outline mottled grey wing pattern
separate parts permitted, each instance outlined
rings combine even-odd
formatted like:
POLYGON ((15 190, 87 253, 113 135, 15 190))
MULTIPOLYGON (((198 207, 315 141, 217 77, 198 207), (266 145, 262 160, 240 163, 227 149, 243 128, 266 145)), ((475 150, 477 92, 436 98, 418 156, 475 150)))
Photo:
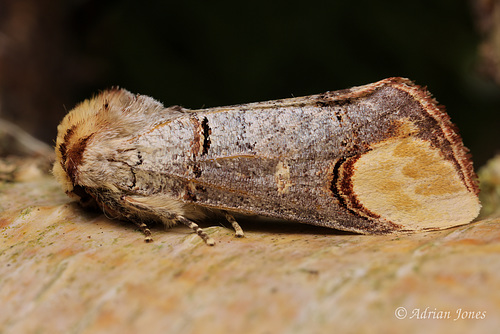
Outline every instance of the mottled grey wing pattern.
POLYGON ((371 91, 357 94, 356 90, 328 93, 307 97, 202 110, 190 113, 163 124, 147 135, 138 137, 133 144, 146 150, 154 149, 153 158, 144 160, 135 173, 136 177, 146 173, 145 180, 137 183, 146 186, 138 192, 145 195, 165 191, 183 201, 209 207, 295 220, 306 223, 357 231, 384 232, 398 228, 397 224, 373 215, 360 215, 362 208, 348 205, 350 194, 339 181, 352 175, 340 174, 342 165, 350 159, 358 157, 371 150, 373 146, 389 138, 414 136, 433 142, 442 152, 450 151, 451 143, 443 141, 440 126, 410 94, 389 85, 382 85, 371 91), (158 181, 156 186, 149 188, 147 180, 152 172, 158 181), (411 123, 414 129, 403 129, 411 123))

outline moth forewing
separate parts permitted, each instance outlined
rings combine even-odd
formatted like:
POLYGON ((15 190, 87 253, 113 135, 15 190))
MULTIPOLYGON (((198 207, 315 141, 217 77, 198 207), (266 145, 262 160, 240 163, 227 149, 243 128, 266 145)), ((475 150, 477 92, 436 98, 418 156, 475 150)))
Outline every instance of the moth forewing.
POLYGON ((424 89, 403 78, 389 78, 370 85, 305 97, 191 111, 178 107, 165 108, 150 98, 120 90, 107 91, 73 109, 60 124, 56 150, 59 157, 53 171, 69 193, 84 193, 94 199, 108 214, 136 222, 146 234, 150 233, 145 224, 150 221, 160 221, 168 225, 180 222, 192 228, 209 244, 215 243, 193 222, 203 218, 196 206, 221 211, 241 237, 243 232, 230 212, 246 213, 286 219, 360 233, 378 233, 440 229, 468 223, 477 216, 480 208, 476 178, 466 149, 448 116, 424 89))

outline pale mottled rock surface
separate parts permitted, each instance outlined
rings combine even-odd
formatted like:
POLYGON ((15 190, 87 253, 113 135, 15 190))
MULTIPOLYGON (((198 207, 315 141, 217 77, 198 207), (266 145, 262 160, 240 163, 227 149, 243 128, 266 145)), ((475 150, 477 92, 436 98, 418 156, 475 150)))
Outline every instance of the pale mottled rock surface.
POLYGON ((381 236, 362 236, 302 225, 245 221, 242 225, 247 238, 235 240, 232 229, 221 227, 217 220, 208 224, 207 232, 217 241, 216 247, 208 247, 186 228, 178 227, 164 231, 160 228, 153 229, 154 244, 144 243, 143 236, 133 225, 107 219, 103 215, 85 212, 69 200, 50 176, 25 172, 22 182, 4 181, 0 186, 0 333, 230 333, 323 333, 346 332, 423 333, 487 333, 500 327, 500 219, 486 218, 468 225, 437 232, 381 236), (467 312, 484 319, 455 319, 459 311, 467 312), (399 306, 408 311, 406 319, 398 320, 394 314, 399 306))

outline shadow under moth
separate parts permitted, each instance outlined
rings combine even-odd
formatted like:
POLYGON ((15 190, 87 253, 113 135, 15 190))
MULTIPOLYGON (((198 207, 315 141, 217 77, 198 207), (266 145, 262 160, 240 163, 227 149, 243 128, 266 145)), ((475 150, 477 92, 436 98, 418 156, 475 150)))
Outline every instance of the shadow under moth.
POLYGON ((470 157, 449 117, 425 89, 404 78, 389 78, 372 84, 310 96, 197 110, 190 110, 177 106, 167 107, 147 96, 133 94, 123 89, 111 89, 81 103, 68 113, 59 126, 56 147, 57 160, 52 172, 68 194, 80 200, 81 205, 97 204, 107 215, 135 222, 146 236, 146 241, 152 241, 147 223, 154 221, 170 226, 179 222, 191 228, 209 245, 216 243, 194 222, 203 219, 205 210, 220 212, 233 226, 238 237, 244 234, 234 218, 233 213, 260 215, 366 234, 377 234, 401 231, 438 230, 471 222, 479 214, 478 186, 470 157))

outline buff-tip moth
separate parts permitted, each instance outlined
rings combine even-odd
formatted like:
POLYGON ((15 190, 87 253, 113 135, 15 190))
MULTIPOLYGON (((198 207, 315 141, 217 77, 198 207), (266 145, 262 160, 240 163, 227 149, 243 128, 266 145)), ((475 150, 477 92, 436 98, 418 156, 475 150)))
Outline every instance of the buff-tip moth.
POLYGON ((237 236, 244 236, 232 213, 254 214, 368 234, 442 229, 471 222, 479 214, 478 186, 470 157, 449 117, 425 89, 404 78, 390 78, 372 84, 311 96, 196 110, 188 110, 178 106, 166 107, 150 97, 132 94, 124 89, 110 89, 80 104, 67 114, 59 126, 56 147, 57 160, 52 171, 67 193, 79 199, 82 204, 96 203, 108 216, 128 220, 137 224, 150 241, 151 233, 147 226, 148 222, 161 222, 168 226, 179 223, 189 226, 210 246, 215 242, 194 222, 203 219, 203 210, 219 211, 234 226, 237 236))

